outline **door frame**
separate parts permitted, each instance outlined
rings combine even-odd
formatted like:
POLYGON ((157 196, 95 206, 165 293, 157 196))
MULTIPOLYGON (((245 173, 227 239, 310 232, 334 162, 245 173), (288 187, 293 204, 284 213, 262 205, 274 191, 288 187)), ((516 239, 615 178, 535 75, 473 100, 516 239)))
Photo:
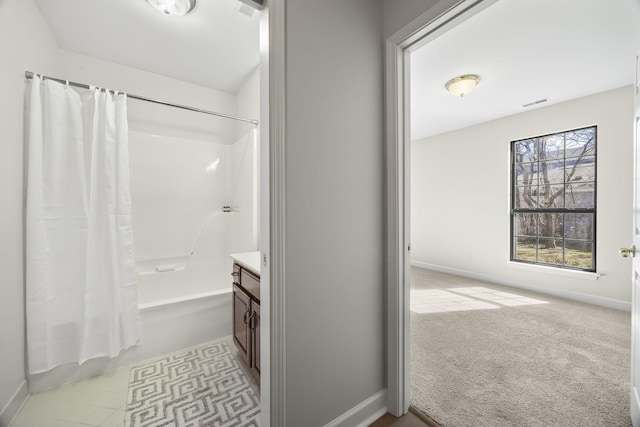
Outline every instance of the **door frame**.
POLYGON ((410 104, 409 87, 410 53, 499 0, 441 0, 425 12, 385 41, 385 83, 386 107, 385 111, 386 133, 386 249, 386 329, 387 333, 386 356, 387 409, 393 415, 400 416, 408 412, 410 404, 410 315, 409 311, 410 233, 410 162, 410 104))
MULTIPOLYGON (((639 326, 638 321, 640 303, 638 271, 640 271, 640 261, 637 254, 633 252, 632 257, 632 285, 631 342, 631 361, 630 384, 630 414, 633 427, 640 426, 640 402, 638 378, 639 376, 638 371, 640 368, 637 364, 638 356, 638 330, 639 326)), ((640 246, 639 219, 636 211, 640 203, 640 190, 639 186, 640 166, 639 161, 640 151, 640 51, 636 53, 634 85, 633 136, 633 212, 632 243, 636 249, 640 246)))
POLYGON ((260 176, 261 281, 260 286, 262 319, 269 319, 261 323, 261 385, 260 390, 261 426, 285 426, 286 399, 285 290, 284 216, 285 208, 285 153, 285 0, 269 0, 261 12, 260 25, 260 176))

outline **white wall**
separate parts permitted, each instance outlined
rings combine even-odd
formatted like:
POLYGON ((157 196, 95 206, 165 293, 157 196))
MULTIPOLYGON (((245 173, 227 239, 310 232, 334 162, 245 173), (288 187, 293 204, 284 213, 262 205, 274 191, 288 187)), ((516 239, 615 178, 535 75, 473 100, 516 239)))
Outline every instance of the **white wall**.
MULTIPOLYGON (((59 77, 79 82, 127 92, 138 95, 169 102, 234 115, 236 114, 237 103, 235 94, 212 89, 133 68, 60 49, 59 58, 59 77)), ((129 130, 175 137, 227 143, 234 141, 237 134, 236 122, 230 120, 136 100, 128 99, 129 130)))
POLYGON ((25 382, 25 352, 23 246, 23 128, 24 70, 55 73, 55 58, 57 46, 53 37, 32 0, 1 0, 0 5, 0 111, 1 120, 0 131, 0 237, 2 243, 0 250, 0 284, 2 291, 0 298, 0 426, 6 425, 15 412, 26 392, 25 382), (12 399, 19 390, 17 399, 12 399))
POLYGON ((511 281, 554 291, 566 291, 629 302, 631 297, 629 260, 618 257, 618 249, 631 241, 633 94, 631 86, 617 89, 417 141, 412 144, 411 163, 411 202, 412 260, 479 274, 502 281, 511 281), (509 157, 510 141, 594 124, 598 126, 597 205, 597 272, 602 275, 597 281, 513 268, 506 262, 509 258, 510 161, 509 157))
POLYGON ((286 364, 286 420, 288 426, 319 426, 324 425, 384 389, 383 220, 383 130, 382 27, 381 2, 368 0, 330 1, 297 0, 286 2, 286 66, 285 189, 286 364))
MULTIPOLYGON (((383 0, 383 9, 384 19, 383 36, 385 40, 401 29, 430 8, 439 3, 439 0, 383 0)), ((455 2, 452 0, 444 0, 450 3, 455 2)))

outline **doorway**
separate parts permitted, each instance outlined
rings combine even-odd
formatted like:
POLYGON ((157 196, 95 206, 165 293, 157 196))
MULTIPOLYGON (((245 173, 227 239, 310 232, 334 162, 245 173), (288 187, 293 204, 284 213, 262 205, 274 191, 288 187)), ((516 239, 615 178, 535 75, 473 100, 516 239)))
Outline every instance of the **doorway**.
MULTIPOLYGON (((403 142, 394 146, 388 164, 390 197, 390 241, 398 242, 389 255, 389 283, 399 282, 400 286, 390 292, 389 322, 390 342, 407 351, 394 354, 391 347, 389 352, 390 370, 390 395, 399 397, 396 402, 391 402, 390 409, 396 403, 399 410, 405 410, 409 407, 410 395, 409 384, 411 375, 409 368, 408 344, 410 340, 409 297, 410 256, 415 256, 420 250, 421 244, 411 232, 409 194, 412 183, 410 161, 413 154, 409 145, 413 139, 410 134, 410 122, 407 111, 411 110, 408 83, 410 68, 413 64, 411 54, 420 48, 435 41, 441 42, 441 35, 462 24, 473 23, 485 9, 492 7, 496 2, 451 2, 450 8, 444 7, 423 21, 419 29, 418 24, 393 37, 387 47, 388 68, 390 79, 401 83, 395 87, 404 88, 399 92, 388 92, 390 101, 389 110, 393 112, 388 123, 389 139, 403 142)), ((505 248, 500 255, 502 264, 509 262, 509 193, 497 202, 503 205, 499 216, 506 219, 505 225, 496 239, 505 248)), ((560 296, 578 298, 595 293, 589 291, 592 285, 601 286, 602 281, 593 283, 585 281, 585 285, 581 287, 575 286, 571 289, 542 289, 560 296)), ((480 264, 487 265, 484 255, 467 245, 458 244, 458 259, 466 261, 463 265, 469 267, 469 257, 480 264)), ((498 160, 505 164, 499 173, 503 182, 501 192, 508 192, 509 164, 508 144, 511 139, 504 139, 507 148, 498 160)), ((525 272, 510 268, 506 276, 512 278, 519 274, 525 274, 531 277, 542 274, 534 269, 525 272)), ((600 264, 614 261, 614 255, 607 255, 600 251, 600 264)), ((479 269, 474 272, 487 278, 496 277, 491 271, 479 269)), ((521 129, 522 137, 532 136, 536 134, 533 130, 521 129)), ((564 282, 574 280, 563 277, 550 278, 550 282, 564 282)), ((493 82, 483 79, 477 91, 486 83, 484 89, 489 89, 493 82)), ((622 293, 611 299, 624 303, 627 298, 622 293)), ((445 79, 438 83, 444 95, 449 96, 444 90, 445 79)), ((472 269, 453 265, 454 269, 468 272, 472 269)), ((568 129, 555 123, 555 130, 568 129)), ((468 72, 479 72, 472 70, 460 70, 460 74, 468 72)), ((448 159, 452 165, 457 164, 455 159, 448 159)), ((440 243, 446 236, 437 239, 440 243)), ((527 284, 525 279, 518 284, 527 284)), ((516 107, 522 108, 524 101, 516 107)), ((623 280, 628 281, 626 273, 623 280)), ((469 43, 475 47, 479 44, 469 43)), ((533 86, 540 85, 537 81, 533 86)))
MULTIPOLYGON (((76 66, 71 65, 67 66, 66 63, 63 69, 62 66, 58 71, 50 73, 57 76, 62 76, 75 79, 74 80, 93 83, 102 81, 101 80, 92 76, 90 78, 86 78, 79 72, 85 67, 80 65, 76 66)), ((126 85, 122 83, 118 83, 119 81, 115 80, 111 80, 105 79, 107 80, 102 80, 103 84, 107 85, 110 87, 112 86, 116 88, 128 88, 132 87, 131 90, 135 92, 136 85, 125 87, 126 85)), ((268 151, 268 132, 264 131, 262 136, 264 142, 262 145, 266 147, 267 149, 261 150, 264 158, 269 159, 268 151)), ((261 119, 266 123, 269 117, 267 109, 268 105, 268 100, 263 100, 262 105, 263 103, 262 115, 261 119)), ((183 102, 186 104, 191 104, 192 99, 188 97, 178 89, 174 92, 177 94, 183 95, 182 99, 186 99, 188 100, 183 102)), ((131 5, 132 8, 137 8, 144 9, 145 14, 147 12, 146 8, 149 7, 143 2, 141 3, 136 3, 135 5, 131 5)), ((143 77, 136 78, 130 78, 129 81, 138 81, 144 83, 151 79, 146 79, 143 77)), ((100 66, 95 66, 96 69, 102 68, 104 70, 104 74, 108 73, 111 69, 107 67, 103 66, 105 64, 97 64, 100 66)), ((263 337, 265 337, 267 352, 265 350, 263 354, 269 354, 268 347, 269 342, 268 335, 263 333, 263 337)), ((263 244, 265 247, 269 247, 267 237, 264 233, 263 235, 263 244)), ((202 93, 202 98, 209 100, 213 97, 208 97, 208 93, 202 93)), ((263 191, 263 194, 267 196, 263 199, 268 203, 269 198, 268 197, 268 191, 263 191)), ((207 5, 199 5, 198 11, 204 11, 207 5)), ((156 15, 153 15, 154 18, 163 19, 165 18, 160 14, 156 15)), ((109 73, 114 77, 114 79, 118 77, 118 73, 114 72, 109 73)), ((230 283, 229 276, 228 273, 225 277, 225 282, 230 283)), ((266 393, 267 398, 265 400, 267 406, 270 404, 268 399, 269 393, 266 393)), ((173 96, 168 96, 165 98, 163 95, 161 98, 173 100, 173 96)), ((216 164, 212 164, 210 171, 215 170, 216 164)), ((72 57, 74 55, 64 53, 60 55, 68 56, 72 57)), ((37 15, 37 12, 34 6, 29 6, 30 8, 34 10, 37 15)), ((263 180, 260 181, 268 183, 270 181, 267 179, 263 180)), ((46 71, 46 69, 38 69, 34 71, 46 71)), ((267 204, 264 210, 269 211, 267 204)), ((123 76, 120 81, 127 80, 123 76)), ((207 322, 200 322, 202 324, 206 326, 207 322)), ((264 28, 266 30, 262 32, 268 33, 268 29, 264 28)), ((81 64, 80 59, 78 59, 77 64, 81 64)), ((270 322, 265 322, 267 328, 270 322)), ((194 101, 193 104, 198 106, 198 103, 194 101)), ((264 364, 268 367, 269 365, 267 358, 267 363, 264 364)), ((240 17, 243 19, 250 19, 247 17, 240 17)), ((236 104, 232 104, 234 105, 229 105, 229 109, 230 108, 236 104)), ((66 14, 69 15, 74 16, 77 14, 66 14)), ((263 86, 267 84, 267 82, 263 82, 263 86)), ((268 64, 263 67, 267 69, 268 64)), ((225 316, 225 321, 227 318, 231 316, 225 316)), ((214 102, 218 102, 215 100, 218 98, 214 98, 214 102)), ((36 2, 39 4, 44 3, 42 2, 36 2)), ((199 67, 203 69, 208 67, 199 67)), ((170 61, 164 61, 168 63, 172 61, 170 61)), ((222 206, 218 207, 222 210, 222 206)), ((268 230, 268 227, 264 227, 264 228, 268 230)), ((62 63, 62 60, 57 62, 62 63)), ((31 5, 32 1, 28 3, 31 5)), ((55 47, 54 43, 51 45, 55 47)), ((159 87, 163 85, 158 84, 159 87)), ((156 158, 158 156, 151 156, 156 158)), ((151 16, 151 13, 147 14, 151 16)), ((33 33, 37 33, 34 30, 33 33)), ((17 348, 22 346, 16 346, 17 348)), ((151 11, 155 14, 156 12, 151 11)), ((224 107, 227 108, 226 104, 224 107)), ((268 311, 266 315, 268 316, 268 311)), ((268 37, 265 38, 268 40, 268 37)), ((28 62, 32 62, 31 60, 28 62)), ((90 67, 86 67, 88 69, 90 67)), ((182 67, 183 69, 186 67, 182 67)), ((96 73, 96 75, 100 73, 96 73)), ((165 125, 168 123, 164 123, 165 125)), ((256 40, 257 43, 257 37, 256 40)), ((211 323, 208 324, 211 325, 211 323)), ((26 38, 29 39, 31 38, 26 38)), ((133 70, 132 73, 133 75, 133 70)), ((259 117, 254 117, 257 118, 259 117)), ((235 125, 234 128, 235 130, 235 125)), ((171 273, 166 273, 169 274, 171 273)), ((166 341, 166 336, 165 339, 166 341)))

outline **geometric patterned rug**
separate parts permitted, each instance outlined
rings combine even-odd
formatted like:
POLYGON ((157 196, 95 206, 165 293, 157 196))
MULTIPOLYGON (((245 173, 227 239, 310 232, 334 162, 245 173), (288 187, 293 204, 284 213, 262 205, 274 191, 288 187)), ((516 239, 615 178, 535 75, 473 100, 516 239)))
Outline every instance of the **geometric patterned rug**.
POLYGON ((149 363, 131 368, 125 422, 126 427, 259 427, 260 407, 257 392, 224 341, 183 350, 149 363))

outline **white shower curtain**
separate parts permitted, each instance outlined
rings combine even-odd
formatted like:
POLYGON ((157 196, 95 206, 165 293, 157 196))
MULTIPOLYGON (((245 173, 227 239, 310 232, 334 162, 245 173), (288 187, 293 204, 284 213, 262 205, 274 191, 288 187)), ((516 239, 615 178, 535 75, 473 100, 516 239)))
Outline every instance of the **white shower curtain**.
POLYGON ((30 374, 40 373, 69 362, 82 363, 89 359, 102 356, 113 357, 138 342, 140 334, 135 273, 128 162, 128 130, 125 94, 119 94, 94 88, 78 91, 64 84, 34 76, 30 83, 29 106, 26 232, 26 300, 28 360, 30 374))

